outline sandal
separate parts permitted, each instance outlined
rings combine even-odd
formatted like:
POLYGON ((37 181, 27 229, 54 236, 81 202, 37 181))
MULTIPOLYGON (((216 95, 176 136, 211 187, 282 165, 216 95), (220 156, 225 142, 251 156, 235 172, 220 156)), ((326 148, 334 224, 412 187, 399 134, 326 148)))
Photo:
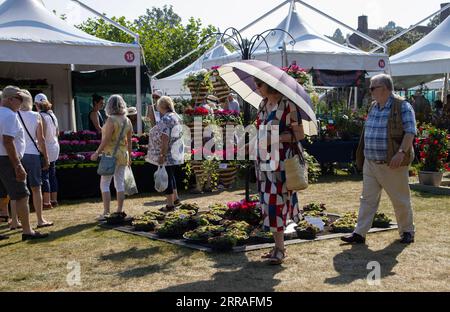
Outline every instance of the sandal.
POLYGON ((269 259, 273 257, 274 252, 276 248, 274 247, 273 247, 270 252, 265 253, 262 255, 261 256, 262 259, 269 259))
POLYGON ((175 206, 169 206, 167 205, 159 209, 159 211, 164 212, 170 212, 175 210, 175 206))
POLYGON ((275 248, 275 250, 273 256, 274 257, 269 258, 269 263, 272 265, 278 265, 282 264, 285 258, 286 258, 285 249, 283 249, 275 248))
POLYGON ((53 206, 51 207, 57 207, 58 206, 58 202, 56 201, 52 201, 49 203, 53 206))
POLYGON ((38 223, 37 228, 49 227, 54 225, 54 223, 52 222, 46 222, 42 224, 39 224, 38 223))

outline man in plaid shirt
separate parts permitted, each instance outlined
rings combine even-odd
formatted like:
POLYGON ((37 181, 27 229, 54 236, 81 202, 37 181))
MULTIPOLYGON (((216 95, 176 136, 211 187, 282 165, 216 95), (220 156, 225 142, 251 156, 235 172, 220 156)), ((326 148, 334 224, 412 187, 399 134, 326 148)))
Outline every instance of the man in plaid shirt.
POLYGON ((382 188, 386 191, 394 207, 402 243, 408 244, 414 242, 414 227, 409 185, 409 165, 412 159, 412 149, 414 137, 416 133, 416 123, 414 110, 410 104, 403 99, 393 94, 394 87, 391 77, 385 74, 381 74, 371 78, 370 88, 375 104, 370 108, 364 131, 364 135, 361 141, 364 153, 363 178, 363 187, 357 225, 354 232, 349 236, 341 238, 344 241, 350 243, 365 243, 365 236, 372 226, 372 222, 379 205, 382 188))

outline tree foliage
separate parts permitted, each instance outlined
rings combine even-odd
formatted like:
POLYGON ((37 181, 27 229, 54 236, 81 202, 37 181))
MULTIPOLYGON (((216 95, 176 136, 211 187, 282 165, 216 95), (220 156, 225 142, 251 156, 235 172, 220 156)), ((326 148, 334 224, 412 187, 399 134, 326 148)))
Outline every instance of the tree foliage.
POLYGON ((329 37, 329 38, 338 43, 341 44, 345 43, 345 39, 341 30, 339 29, 341 28, 337 28, 334 33, 332 37, 329 37))
MULTIPOLYGON (((198 47, 199 43, 203 38, 216 32, 216 28, 211 25, 203 27, 200 19, 190 18, 185 26, 183 25, 181 17, 175 13, 172 6, 165 5, 161 8, 153 7, 133 21, 129 21, 124 17, 114 17, 111 19, 128 28, 140 36, 140 43, 143 49, 147 65, 152 73, 157 72, 198 47)), ((106 22, 101 19, 91 18, 76 27, 86 32, 99 38, 117 42, 130 43, 134 42, 134 38, 106 22)), ((202 54, 208 48, 204 48, 174 66, 162 74, 158 78, 168 76, 179 71, 187 66, 202 54)))

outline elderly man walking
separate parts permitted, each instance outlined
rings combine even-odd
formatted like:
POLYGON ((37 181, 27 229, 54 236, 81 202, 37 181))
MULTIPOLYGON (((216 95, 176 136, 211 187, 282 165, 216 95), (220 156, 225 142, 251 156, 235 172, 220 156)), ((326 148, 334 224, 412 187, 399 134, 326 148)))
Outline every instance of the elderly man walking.
POLYGON ((371 77, 370 88, 374 102, 369 111, 368 116, 357 152, 357 165, 359 169, 363 168, 363 188, 361 198, 357 225, 353 233, 349 236, 343 237, 342 240, 348 243, 365 243, 365 236, 370 229, 376 212, 379 206, 382 188, 387 193, 393 205, 398 225, 402 243, 409 244, 414 242, 414 231, 413 214, 409 186, 409 179, 408 168, 414 157, 413 150, 413 142, 416 131, 416 123, 414 111, 411 105, 403 99, 393 94, 394 87, 392 79, 389 75, 382 74, 371 77))
POLYGON ((16 205, 16 209, 23 228, 22 240, 34 239, 47 237, 49 234, 42 234, 33 230, 30 226, 28 200, 30 194, 26 185, 26 173, 21 161, 25 151, 25 143, 24 130, 17 116, 17 112, 21 106, 24 95, 19 88, 14 86, 8 86, 3 89, 2 96, 2 105, 0 108, 0 198, 5 197, 7 194, 16 205))

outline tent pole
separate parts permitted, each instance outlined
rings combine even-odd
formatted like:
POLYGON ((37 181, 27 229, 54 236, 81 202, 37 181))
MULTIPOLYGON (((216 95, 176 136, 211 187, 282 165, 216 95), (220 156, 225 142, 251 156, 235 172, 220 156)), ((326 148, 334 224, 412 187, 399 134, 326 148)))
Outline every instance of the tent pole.
POLYGON ((356 85, 354 88, 354 109, 356 110, 358 107, 358 88, 356 85))
POLYGON ((291 0, 287 0, 285 1, 271 10, 261 16, 252 22, 241 29, 240 28, 239 32, 242 32, 249 28, 255 24, 269 15, 276 11, 283 6, 288 3, 292 1, 291 0))
POLYGON ((76 116, 75 108, 72 90, 72 75, 71 77, 72 70, 72 66, 73 65, 69 64, 67 69, 68 81, 69 88, 68 91, 68 98, 69 118, 69 126, 72 132, 73 131, 77 131, 76 116))
POLYGON ((448 73, 445 74, 444 82, 443 97, 443 101, 445 105, 450 105, 447 100, 447 97, 449 93, 448 83, 449 85, 450 74, 448 73))
POLYGON ((140 60, 139 62, 136 66, 136 99, 137 119, 137 134, 140 135, 142 134, 142 106, 141 89, 141 85, 140 81, 141 75, 140 60))

